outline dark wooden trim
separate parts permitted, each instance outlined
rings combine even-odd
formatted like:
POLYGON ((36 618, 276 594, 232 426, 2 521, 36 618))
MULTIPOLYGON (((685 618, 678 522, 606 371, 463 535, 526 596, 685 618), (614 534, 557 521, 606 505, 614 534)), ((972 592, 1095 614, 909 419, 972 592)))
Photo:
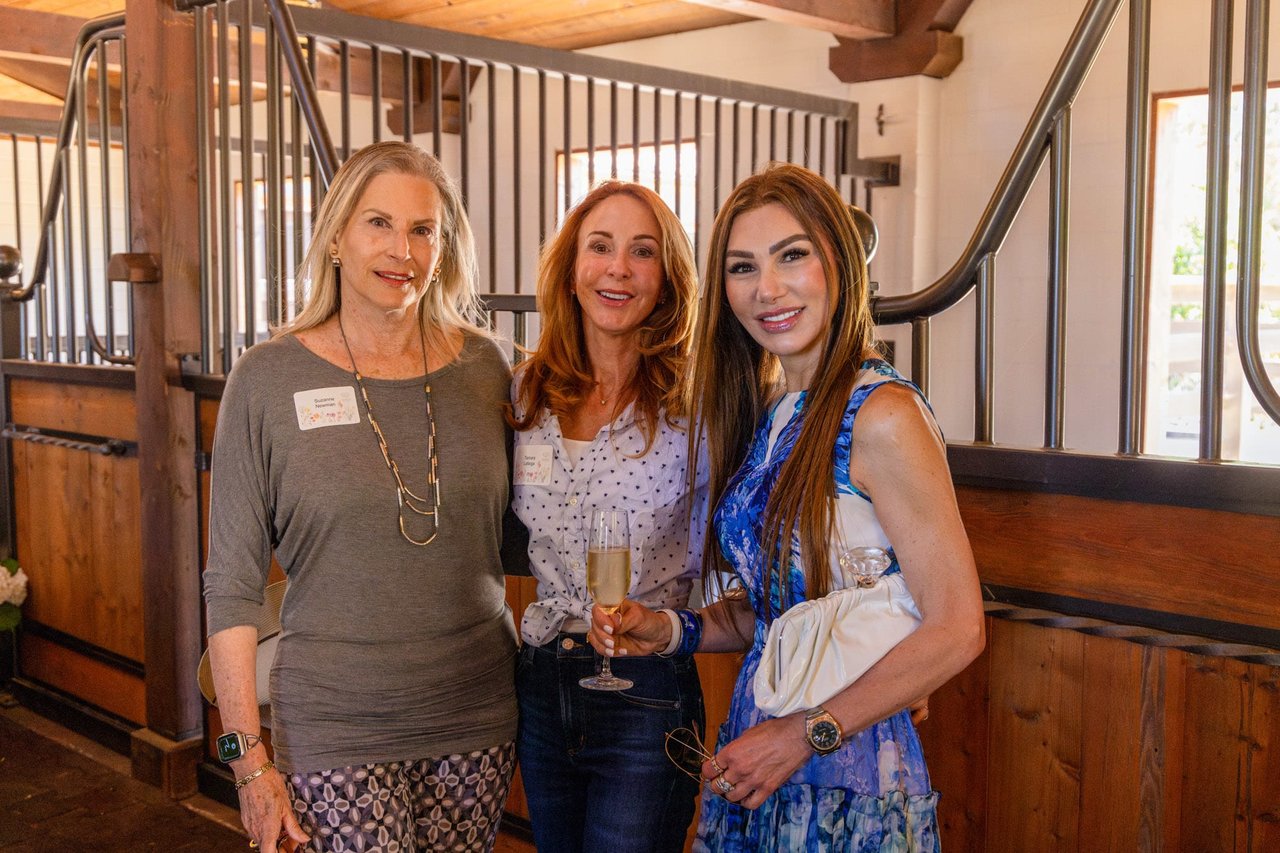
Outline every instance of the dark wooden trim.
POLYGON ((1021 449, 982 445, 948 444, 948 458, 954 480, 958 485, 1070 495, 1272 516, 1280 516, 1280 467, 1230 462, 1213 463, 1165 458, 1106 456, 1037 449, 1021 449))
POLYGON ((26 677, 18 677, 9 682, 8 689, 21 704, 63 726, 123 755, 130 755, 132 732, 138 728, 136 724, 47 685, 26 677))
POLYGON ((993 584, 983 584, 984 597, 990 601, 1055 612, 1067 616, 1075 616, 1152 629, 1170 634, 1204 637, 1208 641, 1245 644, 1266 649, 1280 649, 1280 630, 1104 602, 993 584))
POLYGON ((21 377, 66 384, 92 385, 133 391, 135 387, 135 372, 133 368, 101 365, 79 365, 32 361, 17 359, 5 359, 0 362, 0 372, 7 377, 21 377))
POLYGON ((838 45, 829 49, 829 69, 841 82, 852 83, 919 75, 940 78, 948 77, 963 59, 963 38, 954 34, 938 30, 928 30, 921 32, 903 33, 893 37, 866 41, 853 41, 837 37, 838 45))
POLYGON ((23 624, 23 631, 68 649, 78 654, 92 659, 139 678, 145 679, 146 673, 145 665, 141 662, 119 654, 96 644, 31 619, 24 619, 23 624))
POLYGON ((189 374, 182 377, 182 387, 192 393, 198 398, 204 398, 220 400, 226 385, 226 377, 222 375, 206 374, 189 374))

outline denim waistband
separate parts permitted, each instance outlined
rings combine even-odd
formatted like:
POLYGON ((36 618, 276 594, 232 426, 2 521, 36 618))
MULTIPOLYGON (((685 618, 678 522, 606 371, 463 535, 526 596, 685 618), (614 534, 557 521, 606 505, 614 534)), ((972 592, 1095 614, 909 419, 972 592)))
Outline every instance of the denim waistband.
POLYGON ((593 647, 587 642, 586 633, 558 632, 553 639, 542 645, 532 647, 533 651, 554 655, 561 658, 593 658, 595 654, 593 647))

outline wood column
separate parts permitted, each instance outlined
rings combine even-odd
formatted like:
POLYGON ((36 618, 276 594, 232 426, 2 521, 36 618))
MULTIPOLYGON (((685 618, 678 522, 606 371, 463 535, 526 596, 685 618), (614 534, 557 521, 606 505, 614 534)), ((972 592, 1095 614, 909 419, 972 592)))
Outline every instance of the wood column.
POLYGON ((195 768, 201 754, 202 708, 195 678, 200 651, 201 615, 194 398, 180 384, 182 355, 199 352, 199 251, 194 23, 191 15, 174 10, 171 0, 126 0, 126 32, 129 139, 129 191, 133 253, 150 255, 159 266, 158 282, 133 284, 136 348, 136 387, 140 469, 143 601, 147 685, 146 728, 135 734, 132 747, 134 776, 161 786, 171 796, 184 796, 196 790, 195 768))

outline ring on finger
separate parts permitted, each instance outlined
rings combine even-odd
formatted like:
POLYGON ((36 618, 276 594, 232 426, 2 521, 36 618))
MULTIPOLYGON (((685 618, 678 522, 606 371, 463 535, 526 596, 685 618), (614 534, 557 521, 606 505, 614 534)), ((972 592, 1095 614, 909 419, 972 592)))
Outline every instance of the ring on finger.
POLYGON ((257 849, 259 845, 256 840, 252 839, 248 842, 250 849, 257 849))
POLYGON ((713 784, 717 792, 725 796, 732 792, 735 786, 726 779, 722 771, 715 779, 713 784))
POLYGON ((710 758, 710 762, 717 774, 722 776, 725 771, 718 763, 714 755, 710 758))

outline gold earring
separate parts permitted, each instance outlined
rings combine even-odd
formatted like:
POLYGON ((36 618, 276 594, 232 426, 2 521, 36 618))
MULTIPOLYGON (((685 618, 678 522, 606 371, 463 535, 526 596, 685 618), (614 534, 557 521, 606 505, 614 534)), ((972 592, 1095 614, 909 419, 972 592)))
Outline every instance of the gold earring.
POLYGON ((336 268, 341 267, 341 262, 339 257, 336 251, 331 251, 330 254, 332 265, 336 268))
POLYGON ((434 271, 431 279, 429 282, 429 287, 434 287, 439 284, 441 265, 438 264, 434 271))

